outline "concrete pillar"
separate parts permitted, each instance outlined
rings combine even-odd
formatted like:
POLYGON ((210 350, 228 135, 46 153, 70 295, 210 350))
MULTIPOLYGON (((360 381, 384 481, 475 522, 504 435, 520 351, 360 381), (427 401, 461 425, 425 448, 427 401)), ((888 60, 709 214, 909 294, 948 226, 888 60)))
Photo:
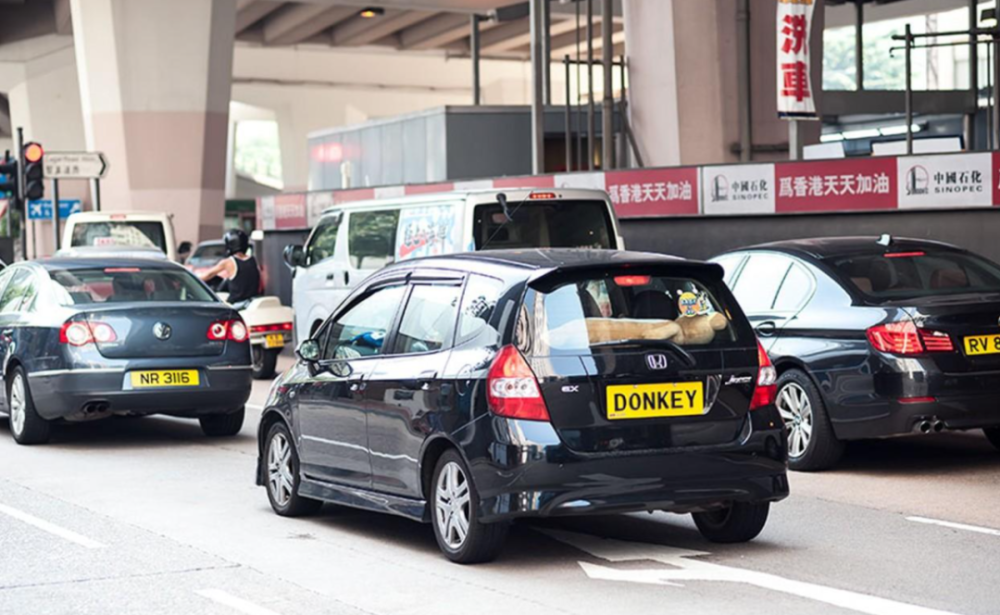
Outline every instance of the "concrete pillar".
POLYGON ((227 141, 235 17, 235 0, 171 0, 70 0, 87 149, 102 151, 108 156, 112 169, 102 185, 102 206, 107 210, 165 211, 173 214, 178 240, 194 241, 221 236, 223 223, 227 141))

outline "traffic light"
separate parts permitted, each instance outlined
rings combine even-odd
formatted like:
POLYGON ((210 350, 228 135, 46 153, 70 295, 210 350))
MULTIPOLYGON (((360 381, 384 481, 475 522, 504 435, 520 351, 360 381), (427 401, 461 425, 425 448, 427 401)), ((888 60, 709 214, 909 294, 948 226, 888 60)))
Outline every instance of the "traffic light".
POLYGON ((17 160, 10 157, 8 150, 0 162, 0 198, 16 198, 18 193, 17 189, 18 185, 19 168, 17 160))
POLYGON ((23 146, 21 156, 23 162, 22 179, 24 200, 31 201, 40 199, 44 196, 43 165, 44 151, 40 143, 30 142, 23 146))

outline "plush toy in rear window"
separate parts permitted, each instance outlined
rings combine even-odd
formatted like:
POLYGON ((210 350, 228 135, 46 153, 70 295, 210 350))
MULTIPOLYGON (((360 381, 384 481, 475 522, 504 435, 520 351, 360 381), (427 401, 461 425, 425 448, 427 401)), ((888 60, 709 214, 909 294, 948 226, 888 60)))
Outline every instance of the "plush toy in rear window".
POLYGON ((696 294, 692 292, 679 292, 678 304, 680 316, 675 322, 680 330, 670 339, 680 345, 703 345, 711 343, 714 339, 717 332, 726 329, 728 321, 724 315, 715 311, 710 299, 705 293, 696 294))

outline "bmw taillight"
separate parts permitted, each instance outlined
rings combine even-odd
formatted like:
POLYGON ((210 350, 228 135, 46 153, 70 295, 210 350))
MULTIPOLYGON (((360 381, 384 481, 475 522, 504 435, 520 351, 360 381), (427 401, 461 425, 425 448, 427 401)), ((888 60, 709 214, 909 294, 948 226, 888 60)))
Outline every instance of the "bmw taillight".
POLYGON ((913 321, 900 321, 887 323, 869 328, 867 332, 867 337, 872 347, 879 351, 897 355, 917 355, 929 352, 954 352, 954 346, 950 336, 946 333, 918 328, 913 321))
POLYGON ((242 320, 234 319, 235 320, 217 321, 211 324, 207 332, 207 338, 211 341, 223 341, 228 340, 236 342, 245 342, 248 338, 249 334, 246 325, 242 320))
POLYGON ((60 332, 60 343, 80 347, 93 343, 103 344, 117 342, 117 335, 114 329, 107 323, 96 321, 68 321, 62 325, 60 332))
POLYGON ((750 405, 750 410, 754 410, 775 403, 777 392, 777 373, 764 348, 758 340, 757 345, 759 366, 756 384, 752 397, 750 405))
POLYGON ((537 379, 521 353, 514 346, 508 345, 503 347, 494 360, 487 374, 487 395, 489 408, 493 414, 504 417, 525 420, 550 421, 548 409, 541 395, 537 379))

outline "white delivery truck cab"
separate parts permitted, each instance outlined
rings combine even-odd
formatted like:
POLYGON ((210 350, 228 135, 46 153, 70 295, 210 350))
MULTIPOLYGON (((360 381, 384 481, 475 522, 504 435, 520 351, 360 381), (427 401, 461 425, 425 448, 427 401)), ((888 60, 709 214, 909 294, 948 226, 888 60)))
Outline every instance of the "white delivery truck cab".
POLYGON ((161 250, 172 261, 177 261, 177 246, 170 214, 159 212, 85 212, 72 214, 66 221, 60 246, 65 249, 88 247, 138 248, 145 249, 153 248, 161 250))
POLYGON ((370 274, 391 263, 414 258, 468 251, 546 247, 622 249, 623 244, 613 206, 606 193, 600 190, 555 188, 551 189, 498 189, 415 196, 342 204, 325 210, 304 246, 292 245, 285 247, 285 262, 293 269, 293 304, 296 322, 296 339, 302 341, 310 337, 354 287, 370 274))

